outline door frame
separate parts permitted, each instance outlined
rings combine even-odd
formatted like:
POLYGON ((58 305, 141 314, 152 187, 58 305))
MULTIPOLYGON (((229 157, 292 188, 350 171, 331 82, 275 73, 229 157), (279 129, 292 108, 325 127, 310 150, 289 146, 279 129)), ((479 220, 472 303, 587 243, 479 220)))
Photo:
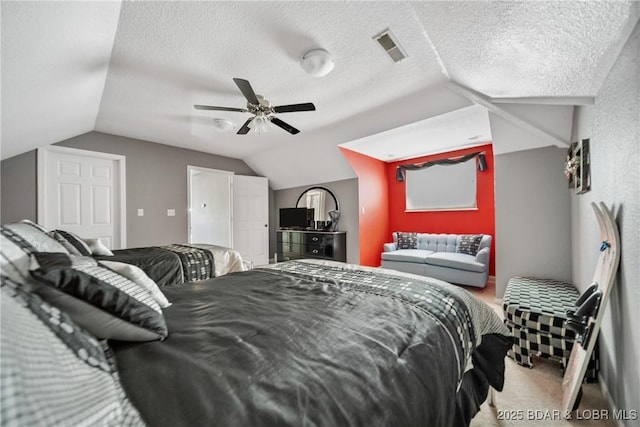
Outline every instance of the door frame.
POLYGON ((48 190, 45 178, 48 165, 51 153, 57 153, 112 160, 116 162, 118 166, 118 194, 119 212, 113 212, 119 216, 117 235, 119 233, 121 249, 126 247, 126 157, 122 155, 58 146, 49 146, 37 148, 37 222, 46 227, 45 223, 48 213, 45 201, 45 196, 48 190))
POLYGON ((230 247, 233 247, 233 176, 236 174, 232 171, 229 171, 196 166, 187 165, 187 203, 188 237, 188 243, 192 243, 191 222, 192 222, 191 213, 191 202, 192 184, 191 179, 192 175, 192 171, 206 172, 211 173, 216 173, 230 176, 229 187, 229 208, 230 218, 229 225, 230 247))

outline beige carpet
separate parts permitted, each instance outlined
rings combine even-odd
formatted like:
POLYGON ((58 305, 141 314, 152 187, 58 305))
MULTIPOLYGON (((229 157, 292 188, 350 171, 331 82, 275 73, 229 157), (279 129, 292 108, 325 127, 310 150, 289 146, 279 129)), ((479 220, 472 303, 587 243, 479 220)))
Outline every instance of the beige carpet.
MULTIPOLYGON (((534 358, 534 369, 522 367, 507 356, 506 361, 505 384, 503 392, 495 392, 496 407, 491 408, 486 401, 471 423, 471 427, 506 426, 584 426, 618 426, 617 422, 612 420, 613 416, 606 400, 602 394, 599 384, 583 384, 583 396, 578 410, 572 420, 565 420, 562 416, 562 373, 559 363, 542 358, 534 358), (607 415, 606 419, 599 419, 607 415), (601 411, 609 411, 607 414, 601 411)), ((502 318, 502 307, 495 302, 495 288, 490 284, 482 290, 467 288, 492 307, 502 318)))

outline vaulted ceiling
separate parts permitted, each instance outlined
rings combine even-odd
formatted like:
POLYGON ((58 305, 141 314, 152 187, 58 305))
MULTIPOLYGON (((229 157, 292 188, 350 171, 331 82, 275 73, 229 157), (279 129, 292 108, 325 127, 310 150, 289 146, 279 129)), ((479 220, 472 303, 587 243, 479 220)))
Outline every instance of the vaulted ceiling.
POLYGON ((358 2, 311 1, 213 2, 19 2, 3 1, 0 5, 2 24, 2 147, 2 159, 94 130, 243 159, 257 172, 269 178, 276 189, 346 178, 354 175, 337 148, 340 144, 384 160, 422 155, 492 140, 491 132, 503 119, 536 135, 543 145, 567 143, 567 130, 547 131, 544 111, 553 116, 555 108, 593 102, 601 84, 640 16, 640 2, 508 2, 358 2), (264 134, 222 133, 213 127, 213 118, 231 119, 236 130, 250 117, 250 113, 195 110, 194 104, 245 108, 247 102, 232 78, 248 79, 256 92, 277 105, 313 102, 317 111, 276 114, 302 132, 294 136, 277 127, 264 134), (312 77, 299 66, 302 56, 314 47, 329 50, 335 61, 335 69, 325 77, 312 77), (390 28, 408 57, 397 63, 391 60, 373 37, 390 28))

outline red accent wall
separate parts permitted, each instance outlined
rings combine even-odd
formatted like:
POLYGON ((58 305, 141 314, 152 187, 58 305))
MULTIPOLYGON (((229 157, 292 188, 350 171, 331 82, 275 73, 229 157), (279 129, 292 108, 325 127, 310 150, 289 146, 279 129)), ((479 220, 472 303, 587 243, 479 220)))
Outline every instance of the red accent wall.
POLYGON ((391 233, 395 231, 465 234, 483 233, 493 235, 490 264, 490 275, 495 275, 495 220, 494 163, 492 144, 395 162, 386 163, 388 190, 388 228, 386 241, 392 241, 391 233), (487 170, 477 172, 477 210, 417 212, 405 212, 405 183, 397 181, 395 177, 397 167, 406 164, 418 164, 446 158, 452 158, 479 151, 484 151, 487 164, 487 170))
POLYGON ((345 148, 340 147, 343 154, 354 170, 358 177, 359 209, 359 234, 360 264, 368 266, 379 266, 383 244, 388 241, 389 202, 386 164, 381 161, 345 148))
POLYGON ((339 147, 359 178, 359 224, 360 246, 360 264, 370 266, 379 266, 383 244, 392 241, 392 231, 467 234, 489 234, 493 236, 490 266, 490 275, 495 275, 495 208, 494 185, 494 160, 491 143, 482 146, 422 157, 387 163, 342 147, 339 147), (477 151, 484 151, 488 169, 477 174, 477 210, 418 212, 405 212, 405 193, 404 182, 398 182, 395 178, 397 166, 405 164, 417 164, 445 158, 457 157, 477 151))

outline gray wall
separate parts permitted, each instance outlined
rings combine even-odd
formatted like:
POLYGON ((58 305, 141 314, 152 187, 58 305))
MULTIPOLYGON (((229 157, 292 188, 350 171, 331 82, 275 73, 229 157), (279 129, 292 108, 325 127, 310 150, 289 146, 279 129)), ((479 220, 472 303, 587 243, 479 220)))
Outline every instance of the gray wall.
POLYGON ((495 156, 495 203, 496 247, 496 298, 502 298, 509 278, 516 276, 544 277, 571 282, 571 215, 570 192, 563 170, 567 150, 555 147, 545 147, 536 149, 503 154, 495 156))
POLYGON ((14 222, 24 219, 36 220, 37 212, 37 180, 36 172, 37 160, 36 151, 33 150, 7 159, 0 162, 0 181, 1 185, 0 200, 0 223, 5 223, 14 222))
MULTIPOLYGON (((359 207, 358 198, 358 180, 355 178, 346 180, 314 184, 324 186, 332 190, 336 195, 339 201, 341 214, 339 221, 339 231, 347 231, 347 263, 359 264, 360 255, 359 252, 359 220, 358 211, 359 207)), ((278 223, 277 213, 280 208, 286 208, 295 207, 298 198, 303 191, 311 186, 304 186, 274 191, 274 206, 270 240, 271 254, 275 253, 275 233, 278 223)))
MULTIPOLYGON (((602 201, 614 209, 621 236, 621 262, 616 282, 612 291, 602 326, 600 338, 600 362, 602 379, 617 408, 640 411, 640 306, 640 78, 640 24, 639 24, 607 77, 596 98, 595 105, 577 109, 574 119, 573 140, 590 138, 591 160, 591 192, 572 196, 573 266, 574 282, 583 290, 592 280, 599 253, 600 242, 599 231, 590 203, 602 201)), ((626 421, 626 426, 640 426, 640 421, 626 421)))
MULTIPOLYGON (((243 175, 256 175, 243 161, 235 159, 129 138, 96 132, 92 132, 55 144, 57 145, 126 156, 127 228, 127 247, 134 247, 184 242, 188 241, 187 222, 187 165, 197 166, 230 171, 243 175), (166 215, 167 209, 176 209, 176 214, 173 218, 166 215), (144 209, 145 215, 141 217, 136 216, 138 207, 144 209)), ((36 151, 32 151, 1 161, 2 185, 1 203, 2 207, 0 221, 4 223, 15 221, 25 218, 37 220, 36 191, 36 151)))

